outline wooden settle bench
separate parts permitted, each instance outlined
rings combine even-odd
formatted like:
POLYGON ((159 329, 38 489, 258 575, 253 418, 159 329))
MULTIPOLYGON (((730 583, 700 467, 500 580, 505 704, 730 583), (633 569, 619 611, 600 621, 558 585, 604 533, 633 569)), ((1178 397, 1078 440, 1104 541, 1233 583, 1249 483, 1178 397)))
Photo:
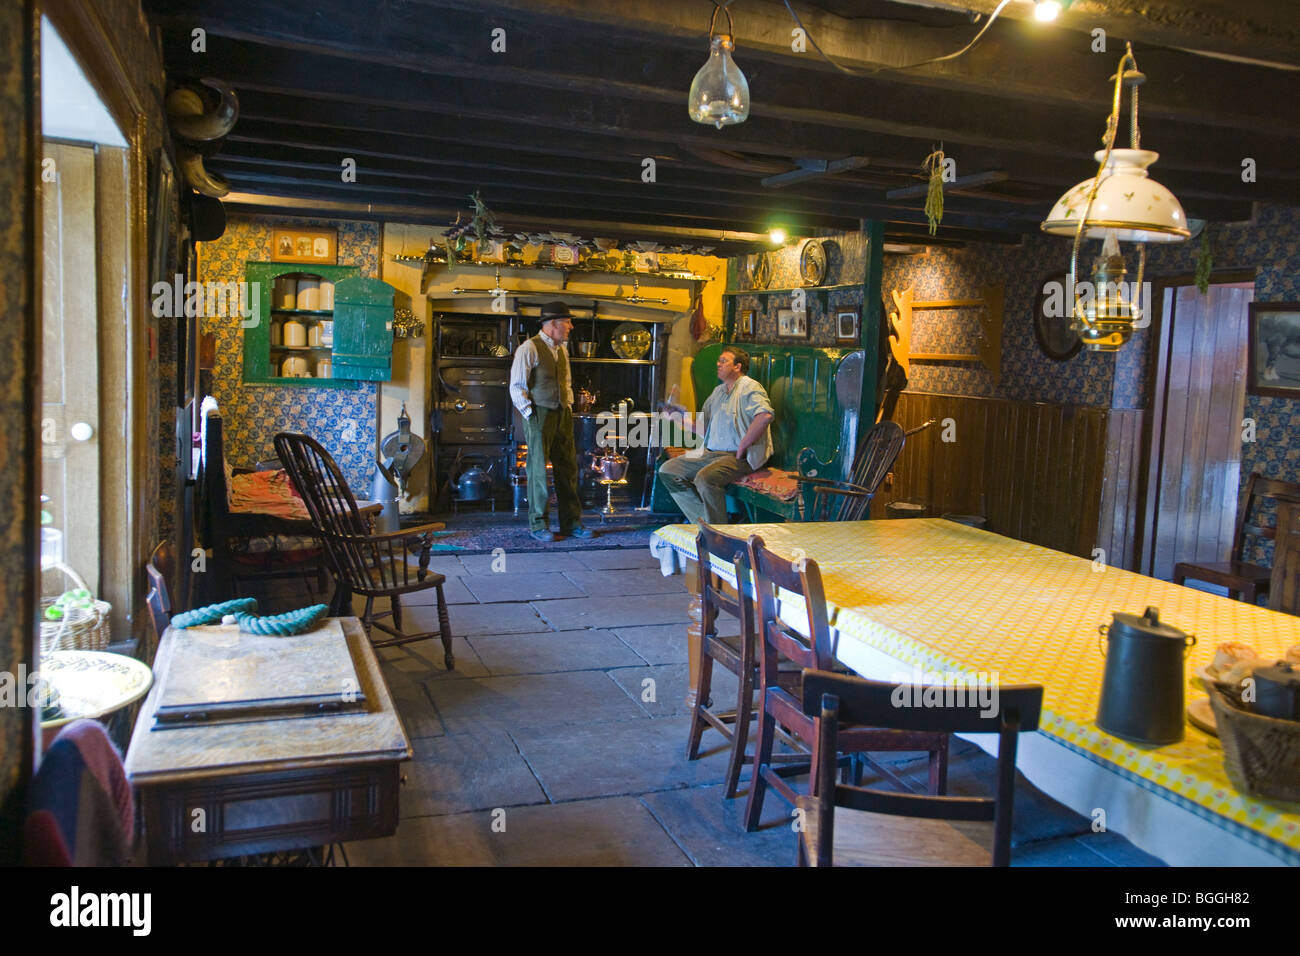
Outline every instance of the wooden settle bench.
MULTIPOLYGON (((812 477, 847 480, 852 471, 854 453, 860 438, 860 412, 865 354, 862 349, 735 343, 750 355, 751 363, 747 374, 763 385, 769 395, 776 417, 771 425, 774 453, 757 476, 773 468, 812 477)), ((798 519, 812 511, 813 486, 805 484, 793 499, 786 500, 748 485, 734 483, 728 486, 728 511, 746 514, 751 523, 798 519)), ((697 413, 717 385, 716 361, 726 344, 704 346, 693 360, 692 371, 697 413)), ((680 513, 667 490, 658 481, 657 466, 651 510, 658 513, 680 513)), ((658 464, 668 459, 664 453, 658 464)))

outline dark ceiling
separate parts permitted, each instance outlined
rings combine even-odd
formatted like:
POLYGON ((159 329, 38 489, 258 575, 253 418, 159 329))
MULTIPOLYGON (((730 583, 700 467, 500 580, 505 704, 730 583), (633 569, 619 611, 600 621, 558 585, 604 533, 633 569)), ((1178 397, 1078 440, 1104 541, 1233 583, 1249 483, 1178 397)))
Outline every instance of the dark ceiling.
MULTIPOLYGON (((477 189, 505 225, 533 230, 551 225, 588 235, 663 236, 731 248, 778 223, 794 234, 858 228, 861 218, 882 219, 892 240, 927 240, 921 160, 940 145, 957 163, 958 184, 949 188, 939 242, 1013 241, 1033 231, 1063 190, 1090 175, 1110 103, 1112 75, 1128 38, 1147 77, 1141 96, 1142 144, 1162 154, 1152 173, 1180 197, 1189 216, 1218 222, 1249 219, 1252 201, 1300 203, 1300 5, 1289 0, 1079 0, 1053 25, 1036 24, 1028 0, 1013 0, 975 48, 957 60, 862 76, 839 73, 813 50, 791 52, 792 18, 782 2, 733 0, 738 62, 751 85, 750 120, 720 131, 688 120, 686 90, 705 58, 712 0, 347 0, 268 4, 259 0, 190 0, 145 5, 160 30, 171 81, 210 76, 233 85, 242 103, 239 123, 207 167, 231 180, 234 201, 283 212, 318 207, 334 215, 446 223, 477 189), (776 188, 760 181, 809 161, 850 160, 856 167, 776 188), (341 162, 356 159, 356 182, 342 182, 341 162), (1256 160, 1257 182, 1241 181, 1245 158, 1256 160), (1107 30, 1107 52, 1092 52, 1097 27, 1107 30), (206 52, 191 49, 194 29, 206 30, 206 52), (505 29, 506 52, 491 50, 495 28, 505 29), (647 156, 657 163, 654 183, 641 178, 647 156)), ((904 2, 827 0, 793 4, 811 36, 834 59, 859 71, 903 65, 957 51, 975 35, 996 0, 904 2)), ((1127 116, 1117 145, 1127 145, 1127 116)))

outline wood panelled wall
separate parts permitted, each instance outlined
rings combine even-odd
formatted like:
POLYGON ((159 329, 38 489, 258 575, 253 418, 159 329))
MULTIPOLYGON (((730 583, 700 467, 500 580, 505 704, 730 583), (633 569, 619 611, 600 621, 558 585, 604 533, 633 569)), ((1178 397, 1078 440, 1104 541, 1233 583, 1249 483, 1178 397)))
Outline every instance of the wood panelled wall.
POLYGON ((926 504, 928 517, 948 513, 984 515, 990 531, 1083 557, 1093 557, 1094 548, 1104 548, 1110 565, 1127 568, 1132 549, 1131 515, 1135 511, 1137 466, 1134 456, 1140 443, 1141 412, 907 392, 901 395, 893 417, 907 430, 935 418, 931 427, 909 438, 895 465, 892 485, 882 486, 872 507, 872 517, 885 517, 889 501, 911 500, 926 504))

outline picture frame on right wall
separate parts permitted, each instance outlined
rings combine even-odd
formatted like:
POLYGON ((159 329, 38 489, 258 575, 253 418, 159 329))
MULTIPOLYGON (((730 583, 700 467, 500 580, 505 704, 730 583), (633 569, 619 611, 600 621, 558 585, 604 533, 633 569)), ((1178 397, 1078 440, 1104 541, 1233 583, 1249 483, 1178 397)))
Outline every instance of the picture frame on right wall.
POLYGON ((851 309, 836 309, 835 314, 835 321, 836 341, 840 343, 855 343, 859 341, 860 335, 860 309, 855 307, 851 309))
POLYGON ((1248 334, 1247 390, 1250 394, 1300 399, 1300 302, 1254 302, 1249 305, 1248 334))

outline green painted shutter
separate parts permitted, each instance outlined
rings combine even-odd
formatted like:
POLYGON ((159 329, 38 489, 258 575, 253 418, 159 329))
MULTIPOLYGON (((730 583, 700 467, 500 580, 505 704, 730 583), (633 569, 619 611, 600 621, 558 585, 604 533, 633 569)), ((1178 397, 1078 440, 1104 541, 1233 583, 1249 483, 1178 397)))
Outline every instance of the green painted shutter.
POLYGON ((356 277, 340 281, 335 286, 333 374, 335 378, 371 381, 388 381, 391 377, 395 288, 377 279, 356 277))

